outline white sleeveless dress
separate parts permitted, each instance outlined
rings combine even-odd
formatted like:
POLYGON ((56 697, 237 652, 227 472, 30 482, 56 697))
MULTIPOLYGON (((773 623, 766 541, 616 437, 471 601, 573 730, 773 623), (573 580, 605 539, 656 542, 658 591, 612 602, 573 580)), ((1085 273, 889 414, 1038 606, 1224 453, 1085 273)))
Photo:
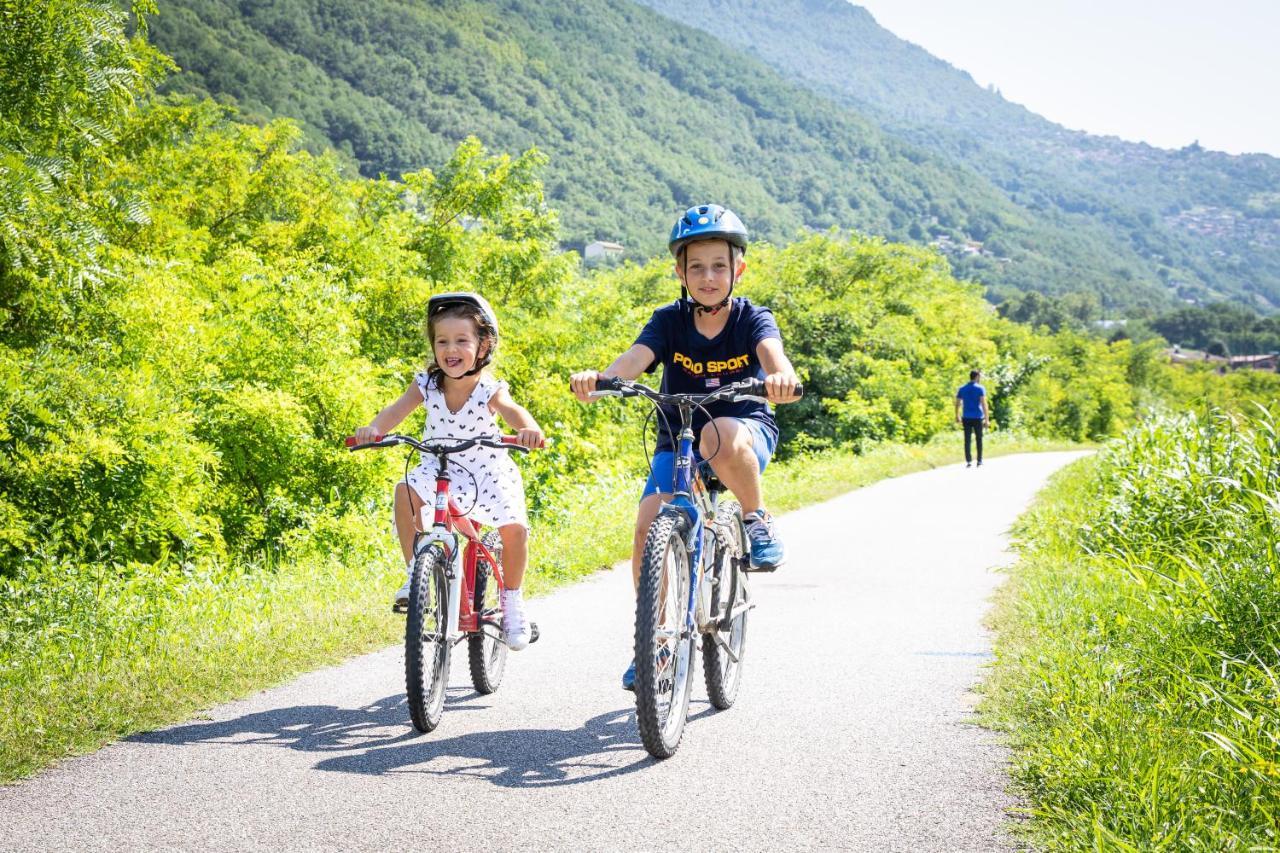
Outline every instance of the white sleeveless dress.
MULTIPOLYGON (((528 527, 523 480, 510 452, 478 446, 449 456, 450 493, 461 511, 474 521, 494 527, 512 524, 528 527)), ((507 387, 507 383, 483 376, 462 408, 456 412, 450 411, 443 393, 426 373, 417 373, 414 381, 422 395, 426 413, 425 440, 499 435, 500 430, 488 404, 494 393, 507 387)), ((434 503, 437 463, 436 458, 424 454, 421 463, 407 474, 407 481, 429 509, 434 503)))

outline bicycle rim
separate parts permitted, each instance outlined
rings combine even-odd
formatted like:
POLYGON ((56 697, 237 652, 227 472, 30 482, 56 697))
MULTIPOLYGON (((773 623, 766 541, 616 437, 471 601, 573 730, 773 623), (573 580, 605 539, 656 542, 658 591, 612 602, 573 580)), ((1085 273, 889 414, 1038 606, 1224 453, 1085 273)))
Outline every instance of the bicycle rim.
POLYGON ((440 545, 434 544, 423 551, 414 563, 407 618, 405 646, 406 690, 413 725, 421 732, 431 732, 438 724, 442 714, 449 672, 449 644, 447 635, 448 613, 448 585, 445 572, 446 556, 440 545))
POLYGON ((687 623, 690 582, 690 559, 682 537, 689 523, 685 516, 668 515, 659 517, 651 528, 646 543, 637 607, 635 640, 637 717, 643 743, 654 757, 665 758, 674 753, 682 736, 691 688, 693 637, 687 623))
POLYGON ((716 525, 717 533, 711 581, 714 585, 712 600, 712 613, 716 626, 711 634, 704 639, 704 672, 710 702, 720 711, 733 706, 739 688, 745 655, 745 641, 750 597, 746 574, 741 571, 741 561, 746 555, 747 540, 738 505, 730 504, 723 508, 716 525), (731 618, 727 629, 719 624, 725 618, 731 618))
MULTIPOLYGON (((498 628, 478 626, 478 632, 468 637, 468 651, 470 670, 473 685, 479 694, 492 694, 500 685, 505 672, 508 651, 508 647, 498 636, 498 628)), ((492 567, 483 559, 478 561, 474 597, 474 608, 479 618, 501 620, 501 613, 498 586, 492 567)), ((484 536, 484 543, 498 561, 502 558, 501 541, 495 530, 484 536)))

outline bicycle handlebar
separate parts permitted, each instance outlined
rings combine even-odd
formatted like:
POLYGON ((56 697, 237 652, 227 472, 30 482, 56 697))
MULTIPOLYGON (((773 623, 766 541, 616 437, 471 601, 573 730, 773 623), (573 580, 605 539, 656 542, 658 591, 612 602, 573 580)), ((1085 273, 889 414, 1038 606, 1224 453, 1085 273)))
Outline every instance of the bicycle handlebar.
MULTIPOLYGON (((659 403, 674 404, 689 403, 700 405, 722 398, 729 398, 733 401, 750 400, 768 402, 764 381, 757 378, 747 378, 731 384, 704 395, 690 394, 668 394, 660 392, 640 383, 615 377, 599 376, 597 380, 597 390, 589 393, 595 397, 614 396, 628 397, 643 396, 659 403)), ((798 383, 795 389, 797 397, 803 397, 803 386, 798 383)))
POLYGON ((530 448, 517 444, 516 436, 511 435, 493 436, 483 436, 466 439, 449 439, 455 444, 449 445, 425 442, 400 434, 388 434, 378 437, 372 442, 360 444, 354 436, 350 436, 345 439, 345 446, 352 451, 376 447, 389 447, 405 443, 421 452, 435 455, 456 453, 478 446, 524 452, 529 452, 530 448))

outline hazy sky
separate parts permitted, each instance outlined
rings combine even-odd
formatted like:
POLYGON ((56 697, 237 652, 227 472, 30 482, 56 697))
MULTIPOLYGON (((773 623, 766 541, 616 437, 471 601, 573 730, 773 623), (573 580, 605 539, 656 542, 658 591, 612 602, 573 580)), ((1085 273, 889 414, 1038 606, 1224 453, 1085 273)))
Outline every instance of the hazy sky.
POLYGON ((1280 0, 1000 0, 853 0, 871 12, 881 26, 971 74, 980 85, 996 84, 1004 97, 1066 127, 1169 148, 1183 147, 1197 138, 1204 147, 1234 153, 1263 152, 1280 157, 1280 0))

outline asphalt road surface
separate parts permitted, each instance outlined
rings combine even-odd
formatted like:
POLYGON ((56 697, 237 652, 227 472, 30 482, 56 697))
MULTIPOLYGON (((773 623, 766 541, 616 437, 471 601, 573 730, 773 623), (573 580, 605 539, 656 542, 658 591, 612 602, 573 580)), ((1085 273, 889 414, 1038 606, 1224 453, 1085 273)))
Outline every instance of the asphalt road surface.
POLYGON ((0 790, 0 848, 7 850, 556 850, 831 849, 920 851, 1005 849, 1009 796, 998 737, 972 724, 973 687, 990 657, 990 637, 980 624, 1000 575, 992 568, 1008 562, 1006 531, 1050 474, 1080 454, 1054 453, 996 458, 978 470, 952 466, 879 483, 780 519, 791 562, 776 574, 751 576, 757 608, 750 616, 743 686, 733 709, 716 713, 706 701, 700 671, 683 741, 673 759, 651 760, 638 740, 632 695, 618 686, 630 654, 633 608, 628 569, 617 568, 530 604, 543 639, 510 658, 502 689, 486 698, 471 691, 463 648, 457 649, 443 722, 430 736, 412 730, 403 696, 402 650, 392 647, 208 711, 197 720, 129 739, 0 790))

